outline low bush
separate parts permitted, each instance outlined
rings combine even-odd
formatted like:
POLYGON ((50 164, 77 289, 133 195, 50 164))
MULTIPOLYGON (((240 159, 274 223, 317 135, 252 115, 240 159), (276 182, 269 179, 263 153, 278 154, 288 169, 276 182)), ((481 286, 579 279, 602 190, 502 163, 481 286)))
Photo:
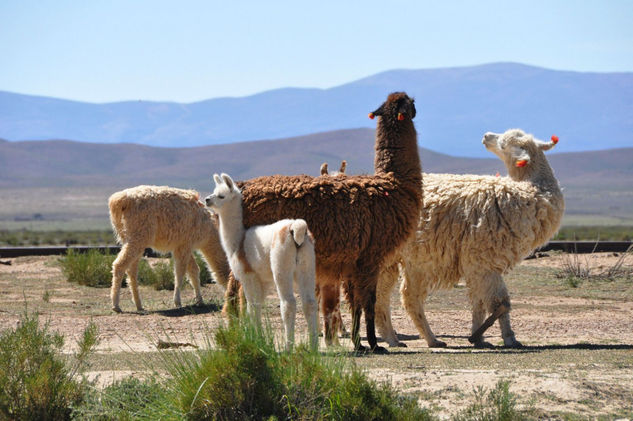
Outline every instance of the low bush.
POLYGON ((109 287, 111 284, 111 269, 115 256, 108 254, 103 254, 97 250, 90 250, 84 253, 78 252, 70 248, 66 255, 59 259, 62 272, 68 281, 82 285, 94 287, 109 287))
POLYGON ((193 352, 177 351, 163 352, 164 364, 172 379, 166 383, 168 402, 150 417, 157 418, 167 418, 175 413, 180 417, 194 420, 211 419, 319 419, 397 420, 419 420, 430 419, 430 415, 418 406, 415 398, 400 396, 390 385, 372 381, 350 361, 338 356, 323 356, 304 345, 297 346, 292 353, 278 351, 272 333, 255 327, 247 321, 241 321, 218 329, 215 338, 215 347, 193 352))
POLYGON ((79 378, 88 356, 98 341, 98 333, 95 323, 89 324, 78 344, 79 350, 69 365, 61 354, 64 338, 58 334, 49 332, 48 323, 41 327, 37 316, 25 313, 16 329, 7 329, 0 334, 0 395, 0 419, 14 420, 29 419, 55 420, 69 418, 73 408, 81 402, 86 389, 86 382, 79 378))

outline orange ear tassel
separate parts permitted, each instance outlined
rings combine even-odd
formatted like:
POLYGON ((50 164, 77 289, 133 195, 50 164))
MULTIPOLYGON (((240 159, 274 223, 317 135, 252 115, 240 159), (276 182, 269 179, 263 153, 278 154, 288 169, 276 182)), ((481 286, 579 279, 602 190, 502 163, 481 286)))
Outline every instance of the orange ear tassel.
POLYGON ((551 137, 551 141, 555 144, 557 144, 559 140, 559 137, 556 135, 552 135, 551 137))
POLYGON ((527 164, 527 160, 518 160, 520 161, 516 161, 516 167, 525 167, 527 164))
POLYGON ((371 111, 368 115, 368 116, 370 119, 374 119, 375 117, 374 113, 372 112, 371 111))
POLYGON ((397 117, 399 121, 401 121, 405 119, 404 115, 402 113, 398 113, 398 117, 397 117))

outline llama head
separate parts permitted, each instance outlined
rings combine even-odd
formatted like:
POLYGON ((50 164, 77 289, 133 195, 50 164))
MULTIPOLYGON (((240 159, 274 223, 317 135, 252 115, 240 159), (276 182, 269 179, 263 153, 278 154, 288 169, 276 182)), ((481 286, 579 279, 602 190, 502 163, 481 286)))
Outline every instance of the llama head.
POLYGON ((527 134, 519 129, 511 129, 502 134, 498 134, 489 132, 484 135, 482 142, 487 149, 499 157, 505 164, 509 174, 513 179, 522 180, 529 178, 536 171, 544 165, 549 166, 543 152, 550 149, 555 146, 558 141, 558 136, 552 136, 551 142, 544 142, 534 138, 532 134, 527 134))
POLYGON ((414 99, 410 98, 405 92, 396 92, 389 95, 386 101, 377 109, 369 114, 369 117, 373 119, 376 116, 381 116, 382 118, 395 119, 402 121, 406 119, 413 119, 416 115, 416 109, 414 103, 414 99))
POLYGON ((233 203, 241 201, 241 192, 230 176, 224 173, 220 175, 216 173, 213 177, 216 185, 212 194, 206 197, 205 202, 208 207, 217 212, 228 203, 233 203))

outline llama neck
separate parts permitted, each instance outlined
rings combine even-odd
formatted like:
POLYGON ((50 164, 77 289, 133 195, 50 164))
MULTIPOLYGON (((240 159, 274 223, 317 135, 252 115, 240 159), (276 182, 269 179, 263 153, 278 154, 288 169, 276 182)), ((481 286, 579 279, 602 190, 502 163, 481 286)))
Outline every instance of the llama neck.
POLYGON ((417 134, 412 121, 399 121, 381 116, 376 131, 375 154, 375 173, 394 173, 397 178, 410 180, 417 183, 421 182, 421 167, 417 143, 417 134))
POLYGON ((219 228, 221 243, 228 257, 239 251, 245 235, 245 228, 243 224, 242 213, 242 206, 241 201, 235 201, 238 206, 231 206, 232 204, 226 204, 223 209, 219 212, 219 228))
POLYGON ((523 180, 528 181, 536 187, 542 192, 548 192, 554 195, 562 195, 558 181, 554 175, 553 171, 547 161, 544 155, 527 170, 523 168, 510 167, 509 176, 515 180, 523 180))

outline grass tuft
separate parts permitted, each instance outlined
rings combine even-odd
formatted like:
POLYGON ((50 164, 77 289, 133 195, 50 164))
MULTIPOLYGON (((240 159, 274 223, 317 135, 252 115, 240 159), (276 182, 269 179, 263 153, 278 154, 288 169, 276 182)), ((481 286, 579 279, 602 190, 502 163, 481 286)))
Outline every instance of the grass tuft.
POLYGON ((528 419, 527 415, 520 412, 517 408, 517 397, 509 391, 509 382, 500 380, 492 390, 487 393, 483 387, 477 387, 474 392, 476 402, 456 414, 453 418, 454 421, 512 421, 528 419))

